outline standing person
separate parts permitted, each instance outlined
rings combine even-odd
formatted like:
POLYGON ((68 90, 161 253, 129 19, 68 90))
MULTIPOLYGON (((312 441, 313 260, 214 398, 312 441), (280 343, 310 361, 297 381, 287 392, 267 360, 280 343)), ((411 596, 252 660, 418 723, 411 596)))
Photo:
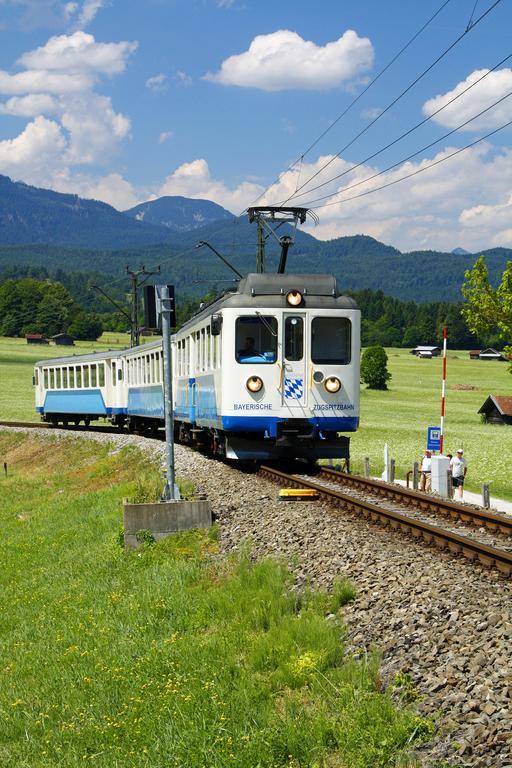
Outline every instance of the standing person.
POLYGON ((424 455, 422 458, 420 468, 421 475, 420 482, 420 491, 430 491, 431 485, 431 464, 432 452, 427 448, 424 455))
POLYGON ((450 460, 450 467, 452 471, 452 481, 453 487, 458 489, 458 497, 461 501, 463 498, 463 489, 464 481, 467 471, 467 463, 463 456, 464 452, 462 448, 457 450, 456 454, 457 455, 450 460))

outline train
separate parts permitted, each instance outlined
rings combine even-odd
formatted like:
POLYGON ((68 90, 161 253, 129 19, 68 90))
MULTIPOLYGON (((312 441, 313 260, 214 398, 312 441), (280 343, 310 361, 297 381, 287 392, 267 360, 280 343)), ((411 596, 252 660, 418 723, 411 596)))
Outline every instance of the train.
MULTIPOLYGON (((349 436, 359 428, 359 407, 360 313, 353 298, 341 294, 333 275, 250 273, 212 302, 205 305, 171 337, 174 423, 176 441, 203 447, 213 455, 233 460, 330 459, 349 459, 349 436)), ((152 434, 164 427, 163 364, 162 338, 132 348, 42 360, 35 364, 34 377, 36 409, 42 419, 55 425, 86 424, 103 417, 121 429, 152 434)))

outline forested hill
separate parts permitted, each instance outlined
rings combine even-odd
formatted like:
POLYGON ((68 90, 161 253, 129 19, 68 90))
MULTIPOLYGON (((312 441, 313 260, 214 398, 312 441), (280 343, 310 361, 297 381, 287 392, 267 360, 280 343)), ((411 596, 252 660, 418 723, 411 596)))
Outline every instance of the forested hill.
POLYGON ((125 247, 137 247, 150 243, 168 242, 173 237, 168 228, 132 219, 106 203, 83 199, 75 195, 58 193, 50 190, 32 187, 0 175, 0 245, 12 245, 26 243, 61 244, 71 246, 100 248, 125 247))
MULTIPOLYGON (((337 276, 342 290, 359 290, 365 288, 382 291, 387 295, 422 303, 436 301, 461 301, 460 287, 464 279, 464 271, 473 266, 477 256, 430 252, 403 253, 363 236, 337 239, 324 244, 304 235, 290 251, 288 262, 288 272, 332 272, 337 276)), ((219 289, 226 287, 234 276, 206 247, 197 249, 194 244, 199 238, 202 230, 198 230, 188 243, 180 247, 170 244, 140 248, 117 250, 79 249, 45 245, 0 247, 0 273, 10 266, 44 267, 53 272, 59 269, 68 272, 95 272, 122 277, 127 263, 133 267, 161 264, 163 277, 176 284, 180 293, 189 296, 202 296, 213 287, 219 289)), ((251 241, 244 251, 225 249, 212 236, 209 240, 242 272, 255 271, 255 256, 251 241)), ((497 284, 508 259, 512 260, 512 249, 494 249, 484 252, 492 281, 497 284)), ((275 271, 277 263, 277 253, 269 253, 268 268, 275 271)))
MULTIPOLYGON (((222 288, 234 275, 205 247, 196 249, 198 240, 208 241, 244 273, 255 269, 256 227, 248 222, 246 217, 236 218, 213 202, 176 197, 159 198, 123 214, 104 203, 35 188, 0 175, 0 270, 17 265, 75 272, 93 271, 121 277, 127 264, 133 266, 162 264, 163 275, 187 296, 201 296, 213 287, 222 288)), ((343 290, 374 289, 394 297, 422 302, 437 301, 459 301, 465 270, 472 267, 478 254, 469 254, 458 248, 456 252, 418 251, 405 253, 365 235, 342 237, 328 241, 321 241, 299 229, 288 257, 288 272, 335 273, 343 290)), ((512 253, 511 249, 497 248, 485 252, 492 283, 496 283, 512 253)), ((267 270, 277 270, 279 245, 271 235, 267 240, 267 270)), ((290 229, 283 225, 278 235, 290 233, 290 229)))

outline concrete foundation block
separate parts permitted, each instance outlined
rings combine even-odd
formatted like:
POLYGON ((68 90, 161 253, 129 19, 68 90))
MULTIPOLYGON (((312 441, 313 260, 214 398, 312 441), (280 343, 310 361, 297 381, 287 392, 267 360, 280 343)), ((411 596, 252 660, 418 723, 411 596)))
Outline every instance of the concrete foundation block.
POLYGON ((141 544, 136 537, 137 532, 142 530, 151 532, 156 541, 179 532, 192 529, 207 528, 212 524, 212 515, 209 501, 179 501, 163 502, 138 504, 123 503, 124 519, 124 540, 125 548, 139 548, 141 544))

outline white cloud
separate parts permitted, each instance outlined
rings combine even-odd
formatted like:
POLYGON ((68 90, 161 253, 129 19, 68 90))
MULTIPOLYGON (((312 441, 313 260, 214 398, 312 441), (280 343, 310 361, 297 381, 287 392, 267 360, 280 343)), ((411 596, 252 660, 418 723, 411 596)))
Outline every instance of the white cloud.
POLYGON ((59 73, 52 73, 42 70, 29 70, 12 75, 0 69, 0 94, 23 94, 46 93, 61 94, 81 92, 92 86, 92 79, 86 75, 59 73))
POLYGON ((138 43, 125 41, 118 43, 97 43, 93 35, 81 31, 77 31, 70 35, 55 36, 49 39, 45 45, 22 55, 18 63, 30 70, 36 70, 44 72, 65 72, 68 76, 79 74, 98 74, 115 75, 124 71, 128 57, 137 49, 138 43))
POLYGON ((119 210, 124 210, 133 207, 147 198, 143 193, 141 197, 137 194, 132 184, 125 179, 119 174, 113 173, 100 177, 93 177, 86 174, 73 174, 67 169, 55 174, 52 180, 52 187, 55 191, 77 194, 82 198, 98 200, 109 204, 119 210))
POLYGON ((6 114, 27 118, 58 113, 58 103, 53 97, 48 94, 30 94, 26 96, 16 97, 11 98, 6 102, 0 105, 0 112, 6 114))
MULTIPOLYGON (((137 43, 97 43, 92 35, 80 31, 73 34, 50 38, 45 45, 22 56, 18 63, 28 68, 15 74, 0 70, 0 93, 12 97, 0 105, 0 113, 33 119, 17 137, 0 143, 0 173, 13 174, 27 182, 51 186, 54 179, 71 179, 76 166, 108 164, 118 151, 122 141, 129 136, 131 124, 127 116, 114 110, 110 97, 95 93, 94 86, 101 76, 112 76, 124 70, 129 54, 135 50, 137 43), (32 150, 37 145, 37 154, 32 150)), ((109 184, 117 177, 105 176, 109 184)), ((121 194, 118 183, 117 194, 121 194)))
POLYGON ((174 137, 174 135, 173 131, 165 131, 160 133, 159 138, 159 144, 162 144, 170 140, 174 137))
POLYGON ((13 139, 0 141, 0 172, 18 179, 26 180, 27 169, 30 169, 31 183, 44 183, 48 167, 54 168, 61 165, 63 153, 66 147, 66 140, 58 123, 40 116, 27 125, 23 132, 13 139))
POLYGON ((337 40, 322 47, 300 37, 297 33, 287 30, 281 30, 267 35, 260 35, 254 38, 246 52, 231 56, 223 62, 219 71, 215 74, 207 73, 203 79, 224 85, 235 85, 243 87, 253 87, 268 91, 278 91, 288 89, 298 89, 319 90, 337 87, 358 76, 361 72, 370 68, 373 62, 373 48, 369 39, 360 37, 352 30, 348 30, 337 40))
POLYGON ((154 93, 161 94, 165 92, 168 88, 168 79, 164 72, 146 79, 145 87, 154 93))
MULTIPOLYGON (((379 192, 319 209, 320 224, 310 232, 323 240, 346 235, 367 234, 405 250, 418 249, 439 249, 448 251, 457 245, 473 251, 502 243, 500 239, 507 213, 502 207, 504 200, 508 200, 512 190, 512 150, 504 148, 496 151, 488 144, 481 144, 454 157, 406 181, 379 192), (480 206, 490 206, 492 210, 485 210, 485 215, 478 216, 480 206), (479 224, 473 226, 478 217, 479 224)), ((359 186, 340 195, 341 200, 396 180, 450 154, 454 148, 446 147, 434 157, 406 164, 372 181, 364 181, 380 169, 368 166, 361 167, 318 192, 293 199, 289 204, 304 205, 311 199, 362 181, 359 186)), ((298 168, 281 175, 279 183, 270 190, 261 203, 275 204, 293 194, 297 186, 298 168)), ((313 183, 317 184, 350 168, 351 164, 341 158, 336 158, 325 172, 320 173, 313 183)), ((301 171, 301 182, 321 168, 332 156, 325 156, 310 164, 303 164, 301 171)))
MULTIPOLYGON (((488 107, 499 99, 512 91, 512 69, 505 68, 491 73, 454 102, 433 118, 434 122, 449 128, 455 128, 470 118, 488 107)), ((470 131, 478 131, 491 129, 512 120, 512 96, 461 130, 470 131)), ((453 89, 445 94, 438 95, 424 103, 423 108, 424 115, 430 115, 485 75, 490 70, 482 69, 473 72, 453 89)))
POLYGON ((185 86, 190 86, 192 83, 192 77, 186 74, 183 70, 178 70, 174 76, 175 81, 177 81, 180 85, 185 86))
MULTIPOLYGON (((107 4, 109 0, 84 0, 80 14, 76 24, 77 29, 82 29, 90 24, 94 19, 99 10, 107 4)), ((76 3, 71 3, 71 5, 76 5, 76 3)))
POLYGON ((191 162, 183 164, 167 177, 165 181, 157 191, 156 196, 173 195, 180 195, 193 198, 202 198, 212 200, 223 206, 232 212, 237 213, 262 192, 264 188, 259 185, 246 181, 233 188, 229 188, 223 181, 212 179, 207 161, 203 159, 197 159, 191 162))
POLYGON ((383 112, 382 108, 378 107, 371 107, 366 109, 361 112, 361 118, 368 120, 374 120, 378 118, 383 112))

